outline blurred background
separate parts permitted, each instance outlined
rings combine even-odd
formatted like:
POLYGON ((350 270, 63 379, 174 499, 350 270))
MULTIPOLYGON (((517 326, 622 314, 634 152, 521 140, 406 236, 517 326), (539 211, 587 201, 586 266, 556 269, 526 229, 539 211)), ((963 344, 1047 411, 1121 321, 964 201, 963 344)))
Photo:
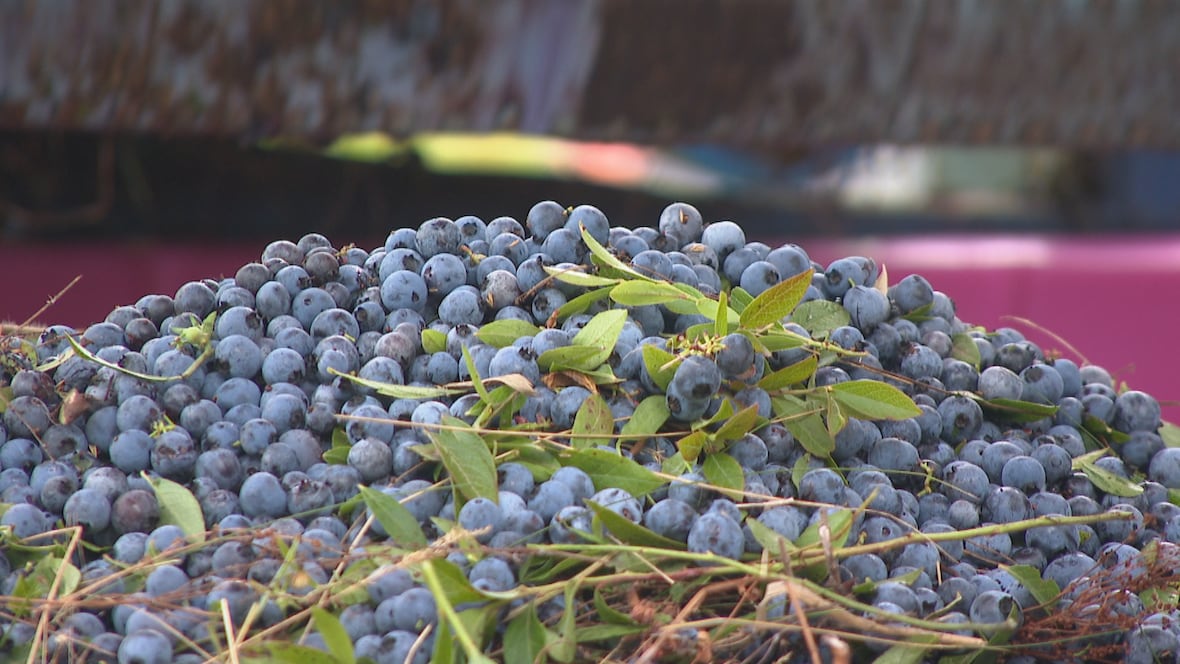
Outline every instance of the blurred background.
POLYGON ((1048 349, 1105 366, 1120 379, 1165 401, 1165 419, 1180 420, 1172 334, 1180 325, 1172 284, 1180 275, 1180 44, 1180 7, 1165 0, 1071 0, 999 3, 946 0, 847 1, 563 0, 320 2, 309 0, 98 0, 86 3, 0 0, 0 264, 8 278, 0 291, 0 320, 85 325, 149 292, 172 293, 187 280, 231 275, 272 240, 321 231, 341 246, 379 247, 390 230, 438 216, 522 217, 538 199, 598 205, 616 225, 654 225, 668 201, 692 201, 708 220, 734 219, 753 240, 800 243, 821 264, 851 253, 875 257, 895 280, 917 271, 955 300, 961 319, 989 327, 1013 326, 1048 349))

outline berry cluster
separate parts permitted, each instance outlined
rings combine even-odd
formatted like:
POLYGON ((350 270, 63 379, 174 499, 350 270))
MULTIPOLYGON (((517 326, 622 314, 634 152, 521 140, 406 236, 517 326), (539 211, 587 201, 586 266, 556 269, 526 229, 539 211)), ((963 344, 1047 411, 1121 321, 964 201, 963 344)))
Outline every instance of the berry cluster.
MULTIPOLYGON (((0 352, 4 412, 0 424, 0 596, 30 600, 48 594, 46 561, 77 571, 72 587, 120 598, 57 612, 43 625, 35 604, 0 610, 0 653, 43 647, 50 658, 107 656, 121 662, 201 662, 223 638, 222 611, 236 627, 273 628, 304 607, 297 600, 352 574, 363 592, 319 601, 339 608, 301 636, 303 645, 331 651, 340 626, 355 657, 381 662, 427 662, 454 630, 453 612, 487 603, 513 621, 482 626, 477 645, 504 654, 517 623, 554 631, 576 601, 606 617, 598 596, 506 594, 538 583, 541 552, 626 544, 686 552, 700 565, 823 549, 828 560, 794 570, 856 598, 871 619, 899 615, 957 625, 964 637, 1057 612, 1136 618, 1127 634, 1101 637, 1132 661, 1152 661, 1180 653, 1178 614, 1123 592, 1114 608, 1086 591, 1112 570, 1134 579, 1180 542, 1180 450, 1163 444, 1159 402, 1140 391, 1120 389, 1106 370, 1049 356, 1014 329, 981 330, 958 319, 952 300, 915 274, 889 285, 884 268, 859 255, 818 266, 799 246, 750 243, 737 223, 708 223, 690 204, 670 204, 653 227, 613 228, 599 209, 544 201, 523 219, 438 218, 390 234, 382 247, 337 249, 318 233, 272 244, 231 278, 187 282, 172 295, 148 295, 82 331, 52 325, 35 342, 8 338, 0 352), (463 592, 439 594, 443 571, 463 592), (72 531, 84 542, 61 552, 72 531)), ((793 620, 787 600, 764 589, 763 619, 793 620)), ((791 637, 773 647, 807 656, 804 640, 791 637)), ((757 639, 742 646, 749 657, 764 647, 757 639)))

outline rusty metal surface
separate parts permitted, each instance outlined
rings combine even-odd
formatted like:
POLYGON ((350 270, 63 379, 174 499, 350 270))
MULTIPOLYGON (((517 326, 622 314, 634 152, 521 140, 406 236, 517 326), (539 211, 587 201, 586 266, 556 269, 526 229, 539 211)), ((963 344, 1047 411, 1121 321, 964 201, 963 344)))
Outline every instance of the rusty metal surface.
POLYGON ((111 130, 228 135, 251 139, 280 135, 324 140, 346 132, 380 129, 402 135, 423 130, 516 130, 586 138, 665 143, 698 140, 775 149, 880 141, 1045 144, 1079 147, 1180 146, 1180 7, 1170 0, 892 0, 873 2, 846 0, 496 0, 340 0, 0 0, 0 128, 111 130))

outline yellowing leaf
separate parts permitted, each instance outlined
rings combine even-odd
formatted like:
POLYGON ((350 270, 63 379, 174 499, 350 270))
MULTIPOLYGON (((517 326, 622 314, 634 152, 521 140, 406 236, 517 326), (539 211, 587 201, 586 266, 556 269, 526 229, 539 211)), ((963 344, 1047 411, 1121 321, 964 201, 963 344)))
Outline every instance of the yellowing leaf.
POLYGON ((570 441, 573 447, 578 448, 609 444, 613 433, 613 420, 610 408, 599 394, 592 394, 589 398, 584 401, 576 413, 572 429, 570 441))
POLYGON ((740 314, 741 327, 748 329, 757 329, 780 321, 790 315, 799 303, 811 284, 813 271, 809 269, 783 281, 768 289, 753 299, 740 314))
POLYGON ((440 331, 430 328, 422 329, 421 338, 423 350, 428 353, 442 352, 446 350, 446 335, 440 331))
POLYGON ((195 496, 183 486, 173 481, 162 478, 153 478, 144 473, 144 477, 151 484, 159 506, 161 523, 175 525, 181 528, 189 540, 196 542, 204 542, 206 529, 202 510, 195 496))
POLYGON ((577 286, 594 288, 595 287, 612 286, 619 283, 619 279, 599 276, 598 275, 588 274, 580 269, 562 268, 551 266, 543 266, 547 274, 562 282, 577 286))

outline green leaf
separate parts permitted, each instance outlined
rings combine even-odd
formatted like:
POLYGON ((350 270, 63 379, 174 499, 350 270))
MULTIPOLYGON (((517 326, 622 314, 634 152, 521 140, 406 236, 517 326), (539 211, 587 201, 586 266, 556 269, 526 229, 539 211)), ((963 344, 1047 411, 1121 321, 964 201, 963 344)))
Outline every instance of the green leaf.
POLYGON ((756 405, 751 405, 739 411, 730 417, 713 435, 714 440, 721 441, 728 441, 740 439, 748 433, 753 430, 759 419, 756 405))
POLYGON ((441 331, 430 328, 424 328, 421 334, 421 341, 423 349, 426 353, 444 352, 446 349, 446 335, 441 331))
POLYGON ((607 361, 620 335, 627 318, 627 311, 622 309, 612 309, 596 314, 571 340, 572 345, 592 346, 599 350, 598 354, 587 360, 588 368, 594 368, 607 361))
POLYGON ((729 297, 731 301, 731 306, 740 314, 754 299, 750 293, 739 287, 735 287, 729 290, 729 297))
POLYGON ((799 303, 811 284, 812 270, 808 269, 802 273, 792 276, 759 294, 740 314, 740 325, 746 329, 759 329, 778 322, 789 316, 799 303))
POLYGON ((504 645, 504 662, 519 662, 527 664, 534 662, 547 645, 556 640, 556 636, 547 630, 538 617, 535 604, 530 602, 523 611, 508 623, 503 641, 504 645))
POLYGON ((1114 429, 1104 421, 1088 413, 1083 416, 1083 428, 1080 430, 1083 435, 1089 434, 1103 442, 1108 443, 1126 443, 1129 439, 1129 435, 1123 432, 1114 429))
POLYGON ((600 624, 591 624, 580 628, 578 635, 579 641, 584 642, 612 641, 624 636, 638 634, 645 631, 650 628, 637 625, 628 626, 624 625, 600 624))
POLYGON ((490 400, 489 392, 479 374, 473 357, 467 345, 461 346, 462 357, 465 364, 474 387, 483 402, 487 404, 490 400))
POLYGON ((332 375, 337 376, 371 389, 381 395, 397 399, 402 398, 417 400, 434 399, 438 397, 468 393, 470 389, 456 388, 451 388, 440 386, 418 386, 402 385, 365 379, 329 367, 328 371, 332 375))
POLYGON ((1007 399, 995 399, 987 400, 975 395, 969 395, 976 399, 986 414, 1012 422, 1029 422, 1053 416, 1057 410, 1056 406, 1035 403, 1026 401, 1007 399))
POLYGON ((15 593, 18 597, 33 599, 42 599, 47 597, 55 579, 60 573, 61 579, 57 589, 57 597, 63 597, 72 594, 79 586, 81 579, 81 573, 78 568, 68 561, 53 555, 49 555, 38 559, 34 566, 31 574, 21 579, 30 583, 21 586, 20 591, 15 593))
POLYGON ((1167 447, 1180 447, 1180 427, 1170 422, 1164 421, 1158 433, 1167 447))
POLYGON ((653 281, 626 281, 612 288, 610 296, 613 301, 628 306, 664 305, 676 313, 698 314, 697 301, 708 298, 695 298, 669 283, 653 281))
POLYGON ((584 312, 593 304, 608 297, 612 287, 603 287, 579 295, 568 301, 558 309, 554 317, 558 320, 564 320, 570 316, 584 312))
POLYGON ((811 461, 816 458, 809 454, 803 454, 793 463, 791 474, 791 480, 797 491, 799 489, 802 477, 812 468, 811 461))
MULTIPOLYGON (((854 516, 853 510, 841 508, 829 512, 826 519, 830 535, 830 539, 833 549, 838 549, 844 546, 850 534, 854 516)), ((823 520, 808 526, 795 542, 797 548, 803 548, 820 545, 822 541, 820 531, 823 520)))
POLYGON ((656 434, 670 416, 665 397, 660 395, 652 395, 647 397, 637 405, 631 416, 621 429, 621 440, 633 438, 645 438, 656 434))
POLYGON ((745 522, 755 539, 773 558, 782 552, 789 553, 797 550, 795 544, 761 522, 754 518, 748 518, 745 522))
POLYGON ((771 352, 796 348, 807 345, 812 342, 808 338, 787 329, 778 330, 772 329, 756 336, 746 332, 747 336, 756 347, 760 344, 767 352, 771 352))
POLYGON ((772 398, 775 414, 783 418, 782 422, 800 445, 811 454, 819 458, 828 458, 835 447, 835 441, 819 410, 814 405, 805 403, 794 397, 784 395, 772 398))
POLYGON ((341 465, 346 464, 349 451, 351 450, 351 445, 344 427, 338 426, 333 431, 331 438, 331 447, 323 453, 323 459, 327 464, 341 465))
POLYGON ((1011 565, 1005 566, 1001 565, 1023 585, 1028 589, 1038 603, 1050 607, 1055 603, 1061 592, 1060 588, 1054 580, 1042 578, 1041 573, 1035 568, 1029 565, 1011 565))
POLYGON ((825 336, 834 329, 849 324, 850 316, 842 305, 826 300, 812 300, 798 305, 791 315, 791 321, 797 323, 809 332, 812 337, 818 337, 825 336))
POLYGON ((1082 455, 1073 459, 1072 466, 1075 471, 1080 471, 1100 490, 1106 493, 1124 497, 1134 497, 1143 493, 1144 489, 1139 484, 1096 465, 1095 461, 1106 454, 1108 450, 1102 449, 1082 455))
POLYGON ((581 345, 570 345, 551 349, 544 352, 537 358, 538 366, 547 371, 568 370, 582 371, 598 367, 602 362, 598 360, 601 354, 601 349, 595 346, 581 345))
POLYGON ((348 464, 348 447, 332 447, 323 452, 323 460, 324 464, 329 464, 335 466, 342 466, 348 464))
MULTIPOLYGON (((931 654, 932 648, 918 645, 908 645, 898 644, 890 647, 873 661, 873 664, 918 664, 926 659, 931 654)), ((919 636, 909 637, 911 641, 923 640, 933 643, 936 637, 932 636, 919 636)))
MULTIPOLYGON (((557 460, 550 451, 539 447, 534 441, 530 440, 525 445, 513 450, 510 460, 519 463, 529 469, 538 483, 548 479, 555 471, 561 467, 557 460)), ((506 446, 500 445, 499 450, 505 450, 506 446)))
MULTIPOLYGON (((740 315, 728 307, 728 296, 726 292, 722 291, 717 302, 715 311, 712 315, 714 322, 714 332, 718 337, 722 337, 728 334, 731 323, 736 322, 740 324, 740 315)), ((700 303, 702 309, 707 309, 711 304, 702 300, 700 303)), ((702 310, 703 315, 709 316, 702 310)))
POLYGON ((593 380, 596 385, 615 385, 623 382, 623 379, 616 377, 608 364, 603 364, 596 368, 588 370, 582 370, 581 373, 585 376, 593 380))
POLYGON ((711 484, 731 491, 726 493, 732 498, 740 499, 741 493, 745 485, 744 472, 739 462, 730 455, 723 453, 714 453, 706 456, 702 464, 701 471, 707 481, 711 484))
POLYGON ((812 355, 802 360, 766 375, 759 381, 758 386, 764 390, 771 391, 786 388, 796 384, 805 382, 813 376, 818 366, 817 358, 812 355))
POLYGON ((338 664, 338 660, 332 655, 311 647, 296 644, 277 641, 268 641, 264 643, 270 656, 268 661, 286 664, 338 664))
MULTIPOLYGON (((678 451, 673 455, 664 459, 661 465, 661 471, 666 474, 673 475, 681 475, 691 471, 692 467, 684 458, 681 452, 678 451)), ((1178 495, 1180 495, 1180 491, 1177 491, 1178 495)))
POLYGON ((703 323, 695 324, 688 327, 683 334, 686 340, 695 341, 710 338, 714 335, 715 325, 709 321, 703 323))
POLYGON ((496 502, 499 496, 495 463, 487 444, 478 434, 469 430, 458 430, 468 426, 462 420, 449 416, 443 416, 442 423, 455 428, 430 432, 435 446, 456 490, 466 499, 484 497, 496 502))
POLYGON ((489 345, 496 348, 511 346, 518 338, 535 336, 541 329, 525 321, 514 319, 505 319, 490 322, 480 327, 476 333, 477 338, 489 345))
POLYGON ((695 464, 707 441, 707 434, 703 431, 698 430, 681 438, 677 443, 678 454, 684 462, 691 464, 695 464))
POLYGON ((662 486, 664 482, 650 470, 630 459, 613 452, 596 448, 589 448, 571 451, 558 459, 563 465, 578 467, 590 476, 597 491, 612 487, 624 489, 637 498, 644 496, 662 486))
POLYGON ((162 478, 154 478, 143 472, 143 477, 151 484, 159 506, 160 524, 169 524, 179 526, 191 542, 204 542, 206 533, 204 516, 199 503, 195 496, 183 486, 173 481, 162 478))
POLYGON ((827 386, 833 398, 852 417, 869 420, 900 420, 920 416, 921 411, 908 396, 896 388, 882 381, 870 380, 853 380, 827 386))
POLYGON ((579 628, 576 620, 578 603, 575 598, 579 585, 578 583, 568 583, 563 595, 565 609, 559 624, 558 637, 549 648, 548 653, 552 658, 560 662, 567 663, 573 661, 577 651, 578 635, 579 628))
POLYGON ((380 523, 395 545, 416 550, 427 547, 428 541, 415 517, 395 498, 380 491, 361 485, 359 489, 360 496, 375 518, 380 523))
POLYGON ((632 278, 647 281, 652 281, 649 277, 635 270, 612 254, 594 239, 584 227, 581 231, 582 238, 597 264, 607 269, 601 272, 612 272, 632 278))
POLYGON ((678 357, 652 344, 642 345, 642 354, 646 370, 656 384, 662 390, 666 389, 675 372, 678 357))
POLYGON ((492 664, 492 660, 483 654, 481 646, 476 640, 456 610, 447 588, 443 583, 442 568, 448 561, 436 559, 428 559, 421 564, 423 581, 434 597, 438 610, 440 622, 445 622, 462 648, 469 662, 480 664, 492 664))
POLYGON ((601 505, 590 500, 584 500, 586 506, 590 508, 606 530, 623 544, 677 550, 685 550, 685 543, 662 536, 641 525, 635 523, 605 506, 601 505))
POLYGON ((628 614, 618 610, 610 606, 602 595, 602 587, 596 585, 593 596, 593 600, 595 609, 601 622, 618 625, 626 625, 630 626, 636 624, 635 620, 628 614))
POLYGON ((576 414, 572 429, 570 443, 574 448, 584 448, 610 444, 613 431, 613 418, 609 407, 600 395, 595 393, 583 402, 576 414))
POLYGON ((543 266, 545 271, 558 281, 580 287, 593 288, 607 286, 613 286, 619 283, 619 279, 599 276, 584 272, 580 266, 576 269, 568 268, 563 269, 553 266, 543 266))
POLYGON ((978 371, 982 361, 979 349, 972 336, 966 333, 959 333, 952 335, 952 345, 950 357, 966 362, 971 365, 978 371))
POLYGON ((338 664, 355 664, 355 654, 351 639, 338 618, 319 606, 314 606, 311 611, 316 630, 321 634, 328 649, 338 664))

